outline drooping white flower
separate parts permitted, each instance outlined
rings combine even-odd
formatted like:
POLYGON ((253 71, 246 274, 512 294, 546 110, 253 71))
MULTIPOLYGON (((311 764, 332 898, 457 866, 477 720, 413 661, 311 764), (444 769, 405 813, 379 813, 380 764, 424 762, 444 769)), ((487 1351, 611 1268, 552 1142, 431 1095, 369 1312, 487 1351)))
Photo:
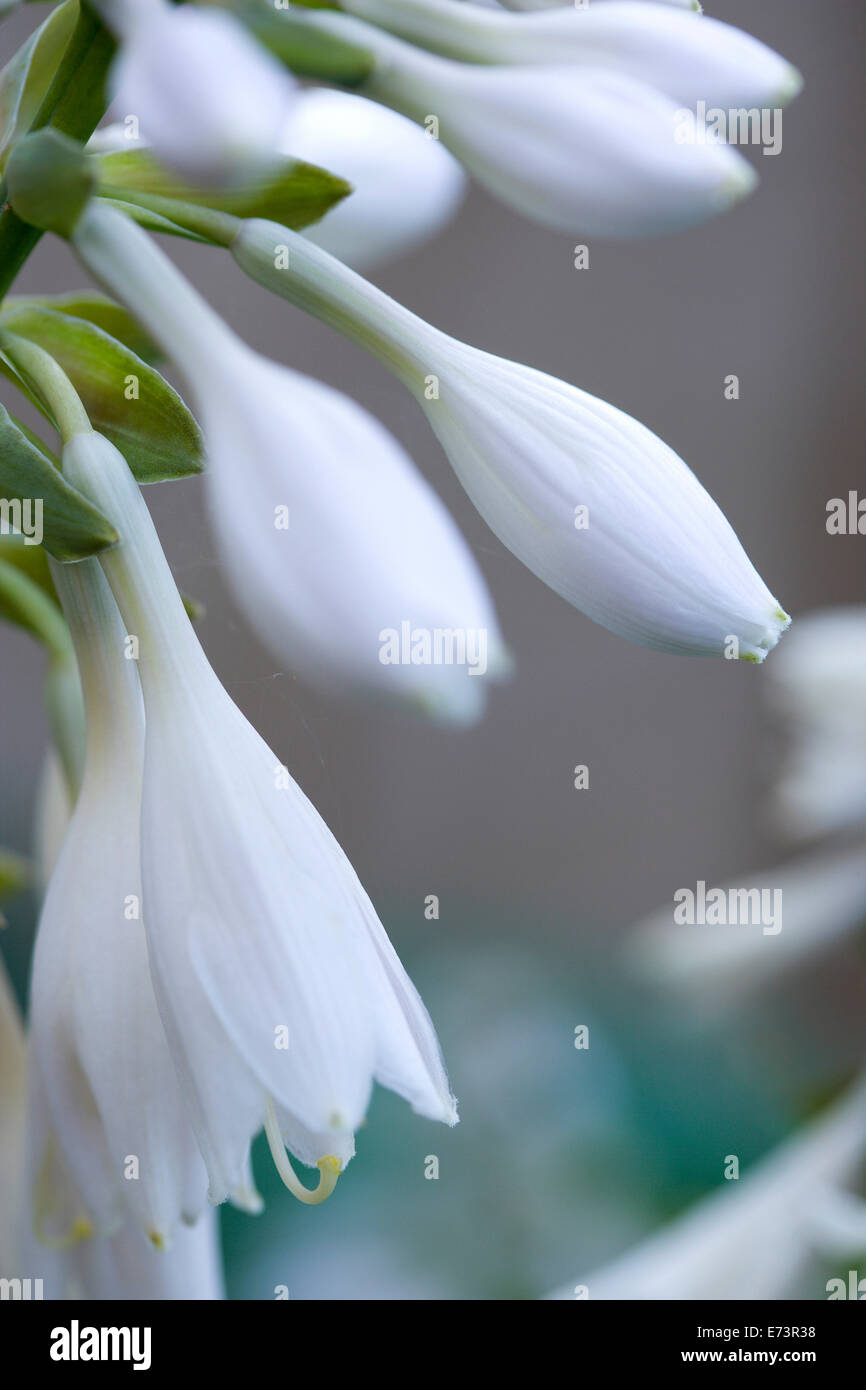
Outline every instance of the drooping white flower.
MULTIPOLYGON (((96 560, 54 568, 54 576, 75 643, 85 698, 87 743, 82 785, 44 901, 34 953, 31 1014, 33 1047, 55 1133, 61 1136, 72 1177, 96 1232, 111 1236, 131 1213, 156 1246, 168 1245, 179 1218, 196 1219, 204 1203, 204 1170, 188 1120, 150 982, 139 866, 139 822, 144 729, 136 665, 117 608, 96 560)), ((82 450, 99 450, 98 436, 79 435, 64 449, 64 464, 82 450)))
POLYGON ((224 1298, 217 1214, 210 1208, 191 1226, 180 1226, 169 1249, 155 1249, 129 1214, 111 1237, 94 1234, 85 1205, 72 1177, 64 1136, 55 1130, 42 1079, 31 1055, 27 1103, 27 1159, 24 1180, 25 1196, 18 1213, 17 1270, 27 1279, 40 1281, 40 1296, 49 1301, 74 1299, 122 1301, 217 1300, 224 1298))
POLYGON ((267 222, 244 222, 231 250, 249 275, 346 331, 393 368, 415 394, 472 501, 501 541, 534 573, 564 598, 611 630, 650 647, 681 654, 720 655, 761 662, 790 621, 753 568, 729 523, 683 461, 649 430, 618 409, 550 376, 467 346, 435 330, 318 249, 267 222), (289 240, 289 273, 275 272, 270 251, 278 234, 289 240))
POLYGON ((192 182, 219 187, 264 173, 274 163, 278 140, 297 90, 288 72, 257 43, 235 17, 215 9, 173 5, 161 0, 99 0, 98 8, 122 43, 109 77, 121 120, 132 118, 161 161, 192 182))
POLYGON ((354 191, 303 234, 349 265, 363 269, 408 251, 437 233, 453 217, 465 192, 466 178, 459 164, 447 150, 407 118, 352 93, 321 88, 302 92, 292 107, 280 141, 280 150, 330 170, 349 181, 354 191))
POLYGON ((796 637, 775 672, 768 692, 774 708, 789 726, 791 740, 773 791, 772 809, 779 824, 795 837, 819 835, 866 823, 866 608, 861 604, 817 610, 798 621, 796 637))
POLYGON ((2 957, 0 957, 0 1278, 23 1277, 18 1254, 18 1225, 22 1200, 26 1097, 26 1047, 20 1015, 2 957))
POLYGON ((551 1296, 561 1301, 585 1296, 592 1300, 767 1300, 806 1296, 802 1282, 822 1270, 825 1259, 840 1259, 857 1254, 866 1242, 866 1202, 848 1188, 859 1175, 866 1152, 866 1084, 861 1079, 841 1101, 762 1160, 755 1168, 699 1203, 632 1250, 551 1296))
POLYGON ((724 144, 677 138, 682 124, 682 107, 647 82, 604 66, 574 68, 563 61, 536 66, 481 65, 457 62, 420 50, 352 16, 305 13, 303 22, 326 34, 348 37, 374 53, 376 62, 359 90, 429 126, 483 186, 526 216, 564 232, 619 237, 658 235, 691 226, 728 208, 752 190, 758 177, 737 150, 724 144))
POLYGON ((586 70, 603 69, 631 77, 690 107, 701 101, 726 108, 779 107, 795 96, 802 85, 798 71, 771 48, 736 27, 678 8, 635 0, 621 0, 596 6, 545 9, 529 15, 512 15, 456 0, 343 0, 343 8, 410 40, 471 63, 530 65, 574 65, 576 85, 586 70))
MULTIPOLYGON (((207 307, 145 235, 109 209, 96 208, 86 215, 77 242, 96 273, 131 305, 182 368, 193 392, 206 437, 211 512, 232 589, 250 622, 280 664, 300 671, 326 689, 402 701, 447 722, 470 723, 484 710, 485 678, 505 674, 508 663, 492 604, 476 563, 447 511, 397 443, 372 416, 340 392, 280 366, 249 350, 207 307), (405 623, 410 633, 430 634, 428 651, 402 639, 405 623), (388 648, 392 633, 398 634, 398 652, 388 648)), ((272 263, 285 249, 282 228, 279 243, 271 243, 272 263)))
POLYGON ((305 1163, 319 1165, 324 1196, 353 1152, 353 1132, 363 1119, 374 1078, 406 1097, 418 1112, 453 1124, 457 1118, 432 1025, 345 855, 286 770, 229 698, 205 658, 182 604, 141 495, 121 455, 104 438, 77 436, 64 450, 64 473, 116 519, 122 542, 101 560, 130 633, 137 635, 146 720, 145 758, 141 810, 141 873, 149 962, 163 1022, 210 1179, 209 1198, 216 1202, 243 1184, 250 1140, 263 1123, 284 1179, 303 1195, 288 1164, 281 1142, 305 1163))
POLYGON ((67 832, 74 804, 56 749, 51 745, 45 754, 37 785, 33 829, 33 855, 36 883, 40 891, 44 895, 67 832))
MULTIPOLYGON (((527 11, 553 9, 567 5, 573 5, 576 0, 496 0, 496 3, 512 11, 527 11)), ((647 3, 658 4, 694 12, 701 12, 700 0, 639 0, 640 3, 647 3)), ((591 0, 592 5, 614 3, 616 0, 591 0)), ((577 7, 583 9, 590 0, 583 0, 577 7)))

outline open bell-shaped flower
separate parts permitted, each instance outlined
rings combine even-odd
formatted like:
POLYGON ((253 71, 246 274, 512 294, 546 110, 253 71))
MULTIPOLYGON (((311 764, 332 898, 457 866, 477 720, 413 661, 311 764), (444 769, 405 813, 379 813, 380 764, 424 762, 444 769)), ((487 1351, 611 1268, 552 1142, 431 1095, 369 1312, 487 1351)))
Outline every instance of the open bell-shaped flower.
MULTIPOLYGON (((82 784, 43 904, 34 955, 32 989, 32 1040, 53 1128, 62 1141, 67 1163, 95 1231, 110 1236, 131 1214, 157 1247, 168 1244, 179 1217, 194 1221, 204 1204, 204 1169, 189 1123, 151 985, 144 928, 139 859, 139 826, 144 727, 136 664, 117 607, 96 560, 69 566, 54 565, 54 575, 75 643, 85 700, 87 740, 82 784)), ((100 450, 100 436, 79 434, 64 449, 64 466, 78 451, 100 450)))
POLYGON ((141 812, 141 872, 149 961, 160 1012, 210 1179, 209 1199, 216 1202, 243 1185, 249 1142, 264 1122, 281 1174, 304 1197, 285 1156, 283 1141, 302 1162, 320 1166, 322 1197, 353 1152, 353 1133, 364 1117, 374 1078, 405 1096, 419 1113, 453 1124, 457 1116, 431 1023, 344 853, 285 768, 232 702, 209 665, 189 622, 138 487, 120 454, 105 439, 65 450, 64 469, 72 482, 115 518, 123 542, 99 558, 130 633, 137 637, 146 722, 141 812))

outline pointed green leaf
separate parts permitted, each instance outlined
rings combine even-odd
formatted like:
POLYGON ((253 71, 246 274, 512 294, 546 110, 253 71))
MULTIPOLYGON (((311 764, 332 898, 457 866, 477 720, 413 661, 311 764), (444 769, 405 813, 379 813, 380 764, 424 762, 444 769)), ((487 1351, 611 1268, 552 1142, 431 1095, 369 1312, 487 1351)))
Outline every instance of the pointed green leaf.
POLYGON ((40 107, 78 20, 79 10, 77 0, 68 0, 57 7, 31 36, 0 72, 0 170, 4 167, 12 146, 30 127, 40 107))
MULTIPOLYGON (((151 365, 162 356, 160 351, 130 314, 107 295, 97 291, 80 290, 61 294, 17 296, 7 296, 3 303, 3 310, 38 307, 86 320, 116 339, 151 365)), ((4 313, 0 311, 0 324, 4 323, 4 313)))
POLYGON ((36 535, 41 528, 43 544, 59 560, 74 560, 86 557, 116 542, 118 538, 114 527, 85 497, 68 483, 54 465, 47 451, 33 443, 32 439, 5 409, 0 405, 0 528, 8 532, 14 527, 36 535))
POLYGON ((185 185, 161 166, 146 148, 137 148, 95 156, 100 196, 135 203, 143 196, 147 206, 170 221, 174 220, 171 204, 188 204, 194 207, 204 207, 239 218, 266 218, 296 230, 315 222, 352 190, 347 182, 314 165, 287 157, 281 158, 265 179, 254 180, 228 190, 204 190, 185 185))
POLYGON ((31 340, 51 354, 72 381, 96 430, 108 437, 123 454, 138 482, 145 483, 174 479, 200 472, 203 466, 203 445, 198 425, 178 394, 153 367, 115 338, 90 321, 36 305, 9 309, 4 316, 4 325, 11 332, 31 340))

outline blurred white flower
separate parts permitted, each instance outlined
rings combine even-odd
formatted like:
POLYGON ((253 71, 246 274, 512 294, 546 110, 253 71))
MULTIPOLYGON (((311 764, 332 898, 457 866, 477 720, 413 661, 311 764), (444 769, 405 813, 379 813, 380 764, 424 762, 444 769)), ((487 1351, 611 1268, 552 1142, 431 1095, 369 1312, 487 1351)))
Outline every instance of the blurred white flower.
MULTIPOLYGON (((130 1212, 157 1247, 168 1245, 179 1218, 196 1219, 204 1202, 204 1169, 188 1122, 150 981, 139 870, 139 824, 144 728, 135 659, 125 659, 126 633, 97 560, 52 568, 75 645, 85 698, 87 738, 82 787, 45 897, 34 952, 31 1013, 32 1044, 56 1134, 61 1135, 71 1174, 96 1231, 111 1235, 130 1212)), ((77 452, 91 448, 100 457, 100 437, 78 435, 64 448, 64 466, 74 470, 77 452)))
POLYGON ((769 47, 736 27, 676 7, 625 0, 595 6, 546 9, 533 15, 510 15, 457 0, 343 0, 342 9, 381 25, 404 38, 468 62, 525 65, 575 65, 578 83, 586 69, 606 69, 647 84, 690 107, 700 100, 727 108, 781 106, 799 92, 802 80, 794 67, 769 47))
POLYGON ((191 182, 214 186, 229 184, 266 172, 274 160, 279 138, 296 92, 296 84, 284 67, 256 42, 236 18, 214 9, 172 5, 162 0, 98 0, 97 8, 120 40, 120 51, 109 76, 118 114, 127 125, 134 117, 134 127, 152 145, 159 159, 191 182))
POLYGON ((775 670, 768 693, 775 711, 789 727, 789 747, 774 785, 772 810, 780 826, 792 836, 816 836, 866 824, 866 608, 862 604, 823 609, 799 618, 794 638, 775 670))
POLYGON ((694 225, 728 208, 751 191, 758 179, 751 166, 733 147, 712 141, 677 139, 683 108, 649 83, 600 64, 578 70, 563 60, 538 66, 471 65, 424 52, 351 16, 308 12, 302 21, 323 33, 346 37, 373 52, 377 62, 360 91, 413 117, 437 135, 483 186, 526 216, 569 234, 631 237, 663 234, 694 225))
POLYGON ((558 1301, 584 1297, 594 1300, 770 1300, 802 1296, 802 1281, 822 1270, 822 1262, 858 1254, 866 1244, 866 1201, 848 1188, 859 1177, 866 1154, 866 1083, 860 1081, 842 1100, 788 1140, 735 1182, 731 1181, 630 1251, 551 1296, 558 1301))
POLYGON ((17 1233, 23 1199, 23 1172, 25 1136, 26 1087, 26 1047, 21 1018, 2 957, 0 957, 0 1278, 25 1277, 20 1266, 17 1233))
POLYGON ((778 893, 783 909, 783 929, 774 935, 763 934, 761 926, 747 923, 716 925, 676 925, 673 903, 642 920, 629 931, 626 946, 628 963, 658 987, 677 990, 700 1015, 740 1004, 784 972, 806 965, 814 955, 833 946, 866 925, 866 849, 818 853, 776 868, 746 875, 739 882, 722 887, 726 896, 731 891, 778 893))
POLYGON ((447 511, 395 440, 370 414, 343 394, 259 356, 238 340, 189 286, 145 234, 110 209, 101 208, 85 215, 76 242, 91 268, 129 304, 183 370, 193 392, 207 443, 209 500, 227 578, 247 618, 280 664, 301 672, 328 691, 399 700, 444 721, 471 723, 484 709, 486 679, 503 675, 509 667, 493 607, 477 564, 447 511), (463 660, 420 659, 400 650, 398 661, 389 659, 386 634, 403 631, 403 622, 414 632, 463 634, 463 660))
POLYGON ((382 106, 351 93, 327 89, 303 91, 292 107, 278 147, 281 151, 325 168, 348 180, 354 190, 319 222, 304 230, 304 235, 343 261, 360 270, 409 251, 438 232, 453 217, 464 195, 467 180, 458 162, 439 142, 430 139, 414 122, 382 106))
POLYGON ((649 430, 616 408, 550 376, 472 348, 438 332, 321 251, 272 223, 244 222, 231 249, 240 264, 255 279, 341 328, 393 368, 417 397, 467 493, 497 536, 528 568, 564 598, 612 631, 648 646, 674 653, 736 657, 762 662, 790 621, 752 566, 727 520, 682 460, 649 430), (289 270, 275 270, 273 248, 276 240, 288 241, 289 270))
POLYGON ((210 1201, 217 1202, 244 1185, 250 1140, 264 1122, 280 1173, 298 1196, 319 1201, 333 1189, 337 1174, 353 1153, 353 1132, 363 1120, 374 1078, 404 1096, 418 1112, 451 1124, 457 1120, 433 1027, 344 853, 281 763, 233 704, 206 660, 182 604, 142 497, 122 457, 106 440, 65 450, 63 468, 70 480, 115 519, 123 542, 100 559, 130 633, 137 635, 146 720, 145 758, 141 814, 141 880, 150 967, 161 1015, 208 1172, 210 1201), (301 1188, 286 1157, 283 1141, 302 1162, 320 1166, 320 1186, 313 1195, 301 1188))
MULTIPOLYGON (((568 5, 574 5, 576 0, 496 0, 496 4, 501 3, 503 7, 513 11, 528 11, 553 9, 568 5)), ((701 5, 699 0, 638 0, 639 3, 652 3, 695 12, 701 12, 701 5)), ((614 3, 614 0, 591 0, 592 5, 614 3)), ((584 5, 578 4, 578 8, 582 8, 591 1, 584 0, 584 5)))

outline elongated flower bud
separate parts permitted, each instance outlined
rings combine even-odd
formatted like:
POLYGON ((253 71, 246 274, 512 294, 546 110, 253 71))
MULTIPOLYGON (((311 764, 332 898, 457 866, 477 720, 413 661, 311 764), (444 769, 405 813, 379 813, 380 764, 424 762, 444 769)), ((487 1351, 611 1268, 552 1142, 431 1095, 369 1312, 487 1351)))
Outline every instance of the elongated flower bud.
POLYGON ((296 91, 294 82, 286 70, 249 36, 244 27, 229 14, 190 6, 176 6, 155 0, 101 0, 98 7, 121 40, 121 49, 110 74, 114 94, 122 104, 121 117, 128 124, 131 117, 163 162, 191 181, 217 187, 265 172, 274 161, 278 140, 296 91))
POLYGON ((212 1202, 242 1186, 250 1139, 263 1123, 286 1182, 292 1182, 279 1136, 302 1162, 320 1165, 325 1195, 353 1151, 353 1132, 363 1119, 374 1078, 405 1096, 420 1113, 454 1124, 456 1113, 432 1026, 347 858, 285 768, 233 704, 209 665, 188 620, 139 489, 119 453, 104 439, 98 458, 93 448, 67 449, 63 468, 72 481, 116 518, 122 541, 102 563, 130 633, 136 635, 147 723, 141 813, 141 869, 149 959, 162 1019, 208 1170, 212 1202))
POLYGON ((399 700, 445 722, 468 723, 482 714, 485 696, 483 677, 503 676, 509 665, 493 608, 478 567, 450 516, 397 443, 374 418, 344 394, 258 356, 237 339, 188 285, 145 235, 107 208, 87 213, 76 242, 91 266, 157 335, 188 378, 205 432, 211 512, 232 589, 248 619, 281 666, 297 669, 326 690, 399 700))
MULTIPOLYGON (((56 1133, 61 1137, 70 1171, 96 1230, 107 1236, 122 1225, 128 1210, 157 1246, 168 1244, 179 1216, 195 1219, 204 1201, 204 1169, 188 1122, 150 981, 139 867, 139 820, 144 728, 134 652, 97 561, 89 560, 73 566, 55 565, 54 574, 76 647, 85 698, 87 745, 82 785, 43 906, 34 956, 32 995, 33 1048, 56 1133)), ((77 435, 64 449, 64 466, 74 470, 76 454, 92 451, 98 460, 103 442, 98 435, 77 435)))
POLYGON ((620 410, 548 375, 475 349, 442 334, 300 238, 291 238, 288 270, 274 270, 274 239, 290 236, 272 223, 244 222, 232 249, 237 261, 253 278, 346 331, 393 368, 416 396, 468 494, 493 531, 528 568, 564 598, 609 629, 642 644, 669 652, 762 661, 790 620, 754 570, 728 521, 682 460, 653 433, 620 410))
POLYGON ((802 83, 798 71, 763 43, 731 25, 676 8, 634 0, 621 0, 588 8, 549 9, 530 15, 516 16, 454 0, 344 0, 342 7, 399 35, 453 57, 476 63, 527 65, 575 65, 574 82, 579 85, 586 69, 605 69, 634 78, 689 106, 701 101, 726 108, 780 106, 795 96, 802 83))
POLYGON ((363 22, 317 11, 310 23, 325 34, 346 35, 371 49, 377 61, 360 90, 427 125, 484 187, 528 217, 568 233, 621 237, 657 235, 691 226, 728 208, 752 190, 758 177, 736 149, 717 143, 676 138, 683 116, 676 102, 645 81, 600 64, 578 70, 562 61, 536 66, 473 65, 425 53, 363 22))

